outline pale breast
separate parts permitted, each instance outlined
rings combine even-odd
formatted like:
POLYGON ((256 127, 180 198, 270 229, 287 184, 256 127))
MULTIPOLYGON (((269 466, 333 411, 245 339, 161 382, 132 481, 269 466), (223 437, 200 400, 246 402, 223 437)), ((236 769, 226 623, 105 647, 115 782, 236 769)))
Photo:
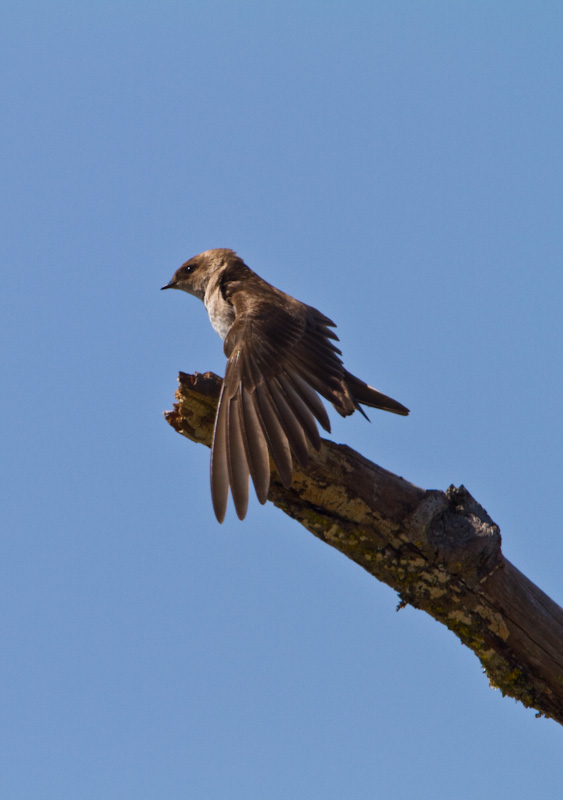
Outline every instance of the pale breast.
POLYGON ((233 307, 225 301, 218 286, 216 285, 208 288, 211 290, 205 293, 204 303, 208 312, 211 323, 216 332, 220 335, 224 341, 233 322, 234 322, 235 314, 233 307))

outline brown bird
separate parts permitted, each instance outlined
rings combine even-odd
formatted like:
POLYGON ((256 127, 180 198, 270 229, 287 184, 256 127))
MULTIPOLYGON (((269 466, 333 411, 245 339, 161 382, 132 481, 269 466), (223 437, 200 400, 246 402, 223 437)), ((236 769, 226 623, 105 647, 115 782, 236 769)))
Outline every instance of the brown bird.
POLYGON ((407 408, 373 388, 347 371, 340 360, 341 351, 332 343, 339 340, 332 329, 336 324, 314 308, 299 301, 272 286, 257 275, 231 249, 212 249, 195 256, 184 263, 162 289, 179 289, 197 297, 204 302, 214 328, 224 340, 224 352, 228 360, 215 422, 211 455, 211 491, 214 510, 219 523, 224 520, 230 487, 237 515, 242 521, 247 512, 249 479, 251 475, 259 503, 266 503, 270 482, 270 455, 285 488, 291 485, 294 458, 304 468, 308 464, 309 444, 319 451, 321 442, 316 421, 330 433, 330 422, 318 394, 327 399, 341 416, 347 416, 358 410, 368 419, 360 404, 404 415, 409 413, 407 408))

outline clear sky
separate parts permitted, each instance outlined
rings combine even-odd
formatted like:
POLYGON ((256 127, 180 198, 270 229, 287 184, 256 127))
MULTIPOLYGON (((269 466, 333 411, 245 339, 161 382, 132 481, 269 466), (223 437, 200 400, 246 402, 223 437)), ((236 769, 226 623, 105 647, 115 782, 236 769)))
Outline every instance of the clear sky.
POLYGON ((223 527, 214 520, 208 486, 209 451, 176 435, 161 415, 172 407, 177 371, 223 371, 222 345, 195 298, 159 290, 184 259, 211 247, 233 247, 262 277, 335 318, 348 368, 412 409, 407 419, 381 413, 334 420, 333 437, 426 489, 463 483, 502 528, 504 554, 556 601, 563 602, 561 509, 562 435, 563 5, 559 2, 405 2, 33 2, 5 0, 0 11, 2 343, 2 519, 0 572, 0 795, 11 800, 109 799, 300 800, 509 797, 513 800, 559 796, 563 779, 563 730, 491 689, 476 657, 442 626, 410 607, 396 614, 397 596, 274 508, 252 501, 244 524, 230 510, 223 527))

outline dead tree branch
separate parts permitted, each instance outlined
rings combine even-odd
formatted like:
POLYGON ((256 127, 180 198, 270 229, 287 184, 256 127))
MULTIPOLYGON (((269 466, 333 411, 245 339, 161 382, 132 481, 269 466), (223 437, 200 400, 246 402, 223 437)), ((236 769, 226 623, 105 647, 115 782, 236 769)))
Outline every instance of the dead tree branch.
MULTIPOLYGON (((320 452, 313 452, 306 473, 296 468, 291 489, 285 489, 273 474, 269 499, 318 538, 342 552, 374 576, 397 591, 403 603, 424 610, 455 633, 479 658, 493 687, 563 724, 563 610, 502 556, 500 529, 463 486, 445 491, 424 490, 370 462, 352 449, 324 440, 320 452)), ((221 380, 211 373, 188 375, 180 372, 175 409, 164 416, 175 430, 196 442, 210 446, 221 380)))

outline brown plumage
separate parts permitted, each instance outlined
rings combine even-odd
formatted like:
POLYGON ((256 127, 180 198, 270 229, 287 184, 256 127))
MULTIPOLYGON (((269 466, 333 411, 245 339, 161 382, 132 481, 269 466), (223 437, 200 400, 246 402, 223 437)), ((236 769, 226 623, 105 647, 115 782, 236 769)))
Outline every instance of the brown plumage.
POLYGON ((224 340, 224 351, 228 360, 216 418, 211 457, 211 488, 214 510, 219 523, 224 519, 230 487, 237 514, 242 520, 247 512, 249 475, 252 479, 259 502, 266 503, 270 482, 270 455, 285 487, 290 487, 294 458, 304 469, 308 461, 309 445, 318 450, 321 446, 317 422, 330 433, 330 423, 319 393, 344 417, 358 410, 365 416, 361 404, 403 415, 410 413, 403 405, 379 392, 347 371, 340 360, 341 351, 333 343, 339 339, 332 330, 335 323, 318 311, 273 287, 253 272, 231 249, 214 249, 197 255, 181 266, 163 289, 180 289, 200 298, 205 304, 213 326, 224 340))

